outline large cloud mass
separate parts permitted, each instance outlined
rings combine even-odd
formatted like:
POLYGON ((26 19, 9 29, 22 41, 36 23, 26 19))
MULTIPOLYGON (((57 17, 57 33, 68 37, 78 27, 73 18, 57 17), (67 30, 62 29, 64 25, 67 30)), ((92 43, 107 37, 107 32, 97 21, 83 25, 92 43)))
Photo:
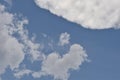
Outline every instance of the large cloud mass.
POLYGON ((78 23, 79 24, 86 28, 95 29, 101 29, 116 28, 120 28, 120 4, 119 6, 120 0, 35 0, 36 4, 40 7, 48 10, 52 13, 56 15, 61 16, 66 19, 72 22, 78 23))

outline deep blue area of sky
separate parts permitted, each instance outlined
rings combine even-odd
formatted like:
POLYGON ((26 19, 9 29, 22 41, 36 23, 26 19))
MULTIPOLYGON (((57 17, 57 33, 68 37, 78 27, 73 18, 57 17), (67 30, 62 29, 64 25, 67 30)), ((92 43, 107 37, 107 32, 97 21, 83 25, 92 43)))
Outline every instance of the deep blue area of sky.
MULTIPOLYGON (((52 38, 57 41, 60 34, 66 32, 68 32, 71 36, 71 42, 74 43, 78 43, 82 45, 86 51, 89 57, 88 57, 91 61, 92 62, 87 62, 82 65, 79 71, 72 71, 71 76, 69 80, 120 80, 120 30, 111 29, 103 30, 94 30, 86 29, 74 23, 72 23, 60 17, 58 17, 52 14, 48 11, 37 7, 33 0, 13 0, 13 4, 10 10, 13 13, 22 13, 29 21, 28 27, 27 27, 30 33, 35 33, 37 36, 38 40, 40 40, 42 39, 38 36, 42 34, 40 33, 44 33, 48 35, 52 38)), ((24 77, 24 78, 20 80, 33 80, 33 78, 29 77, 24 77)), ((52 80, 51 77, 45 77, 40 80, 52 80)), ((9 78, 4 79, 7 80, 9 80, 9 78)), ((36 79, 34 80, 38 80, 40 79, 36 79)))

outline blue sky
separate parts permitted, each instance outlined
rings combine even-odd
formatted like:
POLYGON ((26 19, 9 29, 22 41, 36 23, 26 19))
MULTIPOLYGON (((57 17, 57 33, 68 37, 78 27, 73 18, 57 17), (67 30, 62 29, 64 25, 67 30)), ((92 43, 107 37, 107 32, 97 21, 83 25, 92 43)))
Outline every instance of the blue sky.
MULTIPOLYGON (((0 2, 2 5, 6 5, 7 11, 13 14, 16 13, 17 15, 22 14, 22 16, 26 17, 29 22, 27 25, 25 25, 28 31, 29 31, 29 35, 27 35, 31 38, 35 33, 36 37, 36 38, 34 42, 44 45, 44 49, 41 52, 45 54, 46 57, 52 53, 50 52, 58 52, 60 56, 61 55, 65 55, 65 54, 74 43, 78 44, 82 46, 86 52, 84 52, 88 55, 87 59, 91 60, 90 61, 86 61, 82 63, 84 64, 80 64, 80 69, 74 70, 74 69, 69 71, 70 75, 68 79, 69 80, 119 80, 120 78, 120 52, 120 36, 119 38, 120 33, 120 29, 104 29, 100 30, 92 29, 88 29, 80 25, 65 19, 61 17, 59 17, 42 8, 38 7, 34 1, 35 0, 13 0, 11 7, 9 4, 2 0, 0 0, 0 2), (56 44, 59 43, 59 38, 62 33, 68 33, 66 34, 70 35, 70 41, 67 41, 70 43, 66 43, 65 46, 60 46, 56 44), (52 47, 48 46, 49 43, 51 43, 52 47), (47 37, 44 36, 46 35, 47 37)), ((4 80, 54 80, 55 75, 53 74, 47 74, 43 76, 38 78, 34 78, 31 72, 29 75, 25 75, 20 78, 20 79, 15 77, 14 75, 15 69, 13 71, 9 66, 11 65, 8 65, 8 66, 3 74, 1 74, 1 79, 4 80)), ((24 64, 27 67, 24 69, 27 69, 35 71, 41 71, 42 64, 42 61, 34 61, 33 63, 28 59, 27 58, 27 54, 25 58, 19 65, 19 69, 21 72, 24 64)), ((74 60, 72 57, 70 58, 74 60)), ((4 62, 5 61, 1 62, 4 63, 4 62)), ((62 80, 64 78, 60 79, 62 80)), ((1 50, 0 53, 1 55, 1 50)))

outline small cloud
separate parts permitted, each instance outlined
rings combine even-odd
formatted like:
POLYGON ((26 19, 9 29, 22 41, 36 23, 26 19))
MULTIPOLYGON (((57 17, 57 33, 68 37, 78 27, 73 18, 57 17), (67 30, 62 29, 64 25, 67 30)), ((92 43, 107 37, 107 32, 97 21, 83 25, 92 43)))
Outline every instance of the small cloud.
POLYGON ((22 69, 24 70, 19 70, 14 73, 14 76, 19 79, 26 75, 30 75, 28 74, 32 73, 32 71, 27 69, 22 69))
POLYGON ((67 44, 69 44, 70 37, 70 33, 69 35, 66 31, 64 34, 63 32, 60 36, 58 45, 63 46, 67 44))

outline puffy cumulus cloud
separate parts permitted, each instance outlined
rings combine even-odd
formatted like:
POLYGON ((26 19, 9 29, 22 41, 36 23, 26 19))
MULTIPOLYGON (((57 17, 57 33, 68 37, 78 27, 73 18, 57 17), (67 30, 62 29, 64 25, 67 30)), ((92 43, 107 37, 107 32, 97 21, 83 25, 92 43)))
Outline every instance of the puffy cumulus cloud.
POLYGON ((73 44, 72 46, 71 44, 70 51, 69 49, 68 53, 65 54, 61 57, 59 54, 59 53, 54 52, 48 55, 44 61, 43 59, 41 70, 42 71, 36 72, 33 73, 33 77, 38 78, 42 76, 50 75, 54 77, 55 80, 66 80, 68 79, 70 74, 69 71, 70 70, 75 70, 79 69, 79 68, 82 64, 83 62, 87 60, 87 55, 83 48, 83 47, 78 44, 73 44))
POLYGON ((81 25, 86 28, 95 29, 101 29, 116 28, 120 28, 120 4, 119 6, 120 0, 92 0, 93 1, 89 0, 35 0, 36 4, 40 7, 48 10, 52 13, 56 15, 61 16, 66 19, 72 22, 74 22, 81 25))
POLYGON ((27 20, 22 17, 22 19, 19 19, 17 15, 15 14, 10 13, 6 10, 5 6, 0 4, 0 75, 4 73, 6 68, 9 67, 10 67, 11 70, 14 70, 15 68, 19 68, 20 63, 23 61, 26 54, 30 54, 32 56, 31 58, 34 62, 34 60, 38 60, 38 56, 40 59, 40 51, 38 50, 40 47, 40 45, 36 43, 34 43, 34 40, 30 39, 28 36, 28 31, 24 28, 24 24, 27 24, 28 22, 28 20, 27 20))
POLYGON ((1 5, 0 6, 0 74, 4 73, 6 67, 10 66, 11 69, 17 68, 22 60, 24 59, 23 45, 19 43, 17 39, 13 37, 12 38, 12 34, 11 36, 9 32, 8 26, 12 26, 13 25, 13 21, 14 17, 13 17, 14 15, 9 13, 5 11, 5 6, 1 5))
POLYGON ((69 35, 66 31, 65 33, 63 33, 60 35, 59 42, 58 44, 62 46, 67 45, 65 44, 69 44, 70 37, 70 33, 69 35))
POLYGON ((16 39, 11 36, 10 37, 7 33, 7 31, 3 30, 1 31, 0 32, 0 73, 2 73, 8 65, 12 68, 11 69, 17 68, 22 60, 24 59, 23 45, 19 43, 16 39))

